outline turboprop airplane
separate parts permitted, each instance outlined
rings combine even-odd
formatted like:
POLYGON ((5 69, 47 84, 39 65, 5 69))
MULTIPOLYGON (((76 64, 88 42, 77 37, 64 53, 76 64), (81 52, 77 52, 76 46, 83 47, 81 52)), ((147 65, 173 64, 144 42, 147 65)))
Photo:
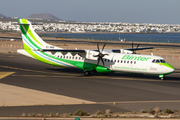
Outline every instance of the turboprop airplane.
POLYGON ((154 47, 149 47, 139 48, 138 49, 139 45, 135 48, 133 48, 133 44, 132 43, 132 48, 126 49, 104 49, 106 44, 105 43, 100 51, 98 43, 97 46, 98 49, 94 50, 72 50, 60 48, 46 43, 36 34, 32 27, 31 22, 26 19, 19 19, 20 31, 21 29, 24 48, 25 49, 18 49, 17 52, 26 56, 33 58, 50 65, 61 67, 78 68, 84 70, 84 74, 87 76, 92 74, 96 72, 100 73, 107 74, 111 72, 124 72, 131 73, 148 74, 159 75, 159 78, 164 79, 166 75, 171 73, 174 72, 174 68, 169 64, 161 57, 160 56, 146 55, 135 54, 136 49, 137 50, 151 49, 154 47))

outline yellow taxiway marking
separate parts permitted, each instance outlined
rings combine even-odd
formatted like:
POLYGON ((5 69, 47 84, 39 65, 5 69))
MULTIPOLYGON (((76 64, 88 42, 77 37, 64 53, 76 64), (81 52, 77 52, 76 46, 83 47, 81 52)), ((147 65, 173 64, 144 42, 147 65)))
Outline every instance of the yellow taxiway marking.
POLYGON ((0 72, 0 79, 1 79, 14 73, 16 72, 0 72))

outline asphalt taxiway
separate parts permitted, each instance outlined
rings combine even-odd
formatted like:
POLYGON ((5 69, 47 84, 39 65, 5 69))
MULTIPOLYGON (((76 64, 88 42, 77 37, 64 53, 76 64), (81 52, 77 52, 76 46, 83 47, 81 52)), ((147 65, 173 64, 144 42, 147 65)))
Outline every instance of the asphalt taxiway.
POLYGON ((130 74, 124 73, 112 73, 108 76, 104 76, 98 73, 91 76, 84 76, 83 71, 78 69, 72 69, 55 67, 51 66, 30 58, 17 54, 12 55, 0 53, 0 96, 4 96, 0 98, 0 116, 13 115, 20 115, 23 113, 39 113, 46 114, 51 112, 56 113, 74 113, 78 109, 82 109, 87 112, 94 113, 98 110, 103 112, 107 109, 111 109, 112 112, 121 112, 146 110, 150 108, 160 107, 160 109, 175 109, 180 110, 179 105, 180 107, 180 78, 179 69, 176 69, 175 72, 165 77, 167 79, 163 81, 158 78, 158 76, 130 74))

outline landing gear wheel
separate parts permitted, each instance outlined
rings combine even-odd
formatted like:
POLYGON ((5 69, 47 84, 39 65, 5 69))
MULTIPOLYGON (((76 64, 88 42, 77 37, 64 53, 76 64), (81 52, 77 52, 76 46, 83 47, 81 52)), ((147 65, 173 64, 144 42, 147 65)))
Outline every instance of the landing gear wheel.
POLYGON ((161 77, 161 80, 164 80, 165 78, 166 77, 161 77))
POLYGON ((92 72, 88 70, 87 70, 85 71, 84 72, 85 76, 88 76, 92 74, 92 72))

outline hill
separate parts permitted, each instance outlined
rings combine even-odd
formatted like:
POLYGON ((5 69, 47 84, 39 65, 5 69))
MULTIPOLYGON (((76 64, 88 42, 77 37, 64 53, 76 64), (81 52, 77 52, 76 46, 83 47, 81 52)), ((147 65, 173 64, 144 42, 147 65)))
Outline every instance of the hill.
POLYGON ((59 20, 57 21, 62 20, 58 18, 49 13, 44 13, 42 14, 33 14, 27 17, 27 19, 35 19, 38 20, 36 19, 41 20, 59 20))
POLYGON ((0 18, 5 18, 7 16, 5 16, 1 14, 0 13, 0 18))

